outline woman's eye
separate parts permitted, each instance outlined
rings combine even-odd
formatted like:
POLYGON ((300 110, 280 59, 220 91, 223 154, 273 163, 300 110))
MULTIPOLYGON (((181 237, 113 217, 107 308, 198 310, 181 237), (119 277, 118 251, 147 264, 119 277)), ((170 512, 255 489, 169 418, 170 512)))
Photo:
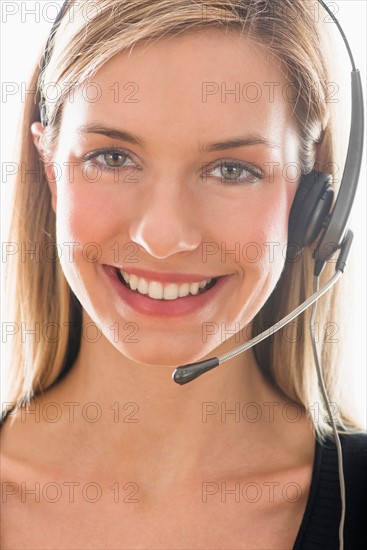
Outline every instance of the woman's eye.
POLYGON ((107 165, 112 168, 118 168, 123 166, 127 157, 127 155, 119 153, 113 152, 115 153, 105 153, 101 155, 104 159, 107 165))
MULTIPOLYGON (((121 168, 127 166, 126 161, 128 159, 132 160, 126 153, 122 152, 110 151, 106 151, 108 152, 101 153, 95 156, 96 161, 100 158, 99 164, 101 164, 103 168, 112 169, 121 168)), ((130 166, 135 164, 132 161, 129 165, 130 166)))
POLYGON ((129 155, 123 151, 117 150, 102 150, 87 154, 82 159, 83 162, 91 162, 99 167, 104 171, 114 171, 123 168, 132 167, 136 166, 129 155), (132 162, 127 163, 126 160, 130 160, 132 162))
POLYGON ((211 170, 206 172, 205 176, 209 176, 211 173, 215 177, 221 178, 222 181, 236 184, 241 184, 245 183, 249 184, 254 183, 263 178, 262 171, 253 166, 238 162, 230 161, 223 161, 219 164, 214 166, 211 170))
MULTIPOLYGON (((211 177, 220 178, 222 182, 231 185, 253 184, 264 177, 262 171, 257 167, 243 163, 234 161, 222 161, 215 165, 211 164, 206 166, 206 170, 205 177, 211 177)), ((84 163, 92 164, 98 167, 103 171, 110 172, 115 172, 121 169, 130 168, 136 168, 136 165, 129 154, 121 150, 100 150, 89 153, 81 159, 84 163)))

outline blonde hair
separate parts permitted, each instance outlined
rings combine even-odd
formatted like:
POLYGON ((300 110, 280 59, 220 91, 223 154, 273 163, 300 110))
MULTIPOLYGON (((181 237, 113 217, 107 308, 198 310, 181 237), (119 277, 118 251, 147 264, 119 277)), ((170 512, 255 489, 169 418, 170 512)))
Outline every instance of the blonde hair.
MULTIPOLYGON (((135 45, 211 27, 238 32, 265 48, 281 62, 285 77, 297 93, 292 115, 298 123, 301 147, 299 160, 303 175, 314 169, 329 171, 336 164, 337 158, 332 106, 327 100, 327 85, 330 80, 326 52, 331 51, 326 37, 303 0, 223 0, 219 2, 207 0, 101 0, 74 5, 71 17, 71 1, 55 34, 50 57, 42 73, 37 65, 28 88, 43 93, 48 82, 56 84, 59 94, 56 101, 45 101, 48 124, 41 144, 50 157, 57 143, 63 104, 71 90, 70 83, 79 86, 88 81, 103 64, 119 52, 130 51, 135 45), (86 14, 89 3, 95 10, 86 14)), ((30 125, 40 117, 36 96, 27 98, 20 123, 21 143, 18 164, 36 172, 25 178, 21 170, 17 176, 10 241, 37 247, 36 257, 24 259, 17 253, 9 265, 7 281, 9 300, 13 307, 12 317, 18 325, 23 322, 29 327, 63 327, 55 338, 41 336, 24 342, 21 337, 14 338, 10 373, 11 381, 9 398, 12 403, 28 404, 33 396, 55 384, 73 365, 79 351, 82 318, 81 305, 71 290, 58 261, 51 261, 40 252, 56 246, 55 215, 51 207, 51 197, 44 168, 30 134, 30 125)), ((322 403, 307 329, 311 311, 306 311, 296 324, 303 330, 294 343, 280 331, 254 348, 259 367, 267 380, 290 400, 308 411, 317 403, 322 403)), ((314 260, 310 248, 304 250, 296 262, 286 261, 283 273, 271 296, 252 322, 257 334, 287 314, 312 293, 314 260)), ((339 429, 351 433, 360 428, 347 406, 342 391, 340 360, 336 346, 322 341, 320 352, 324 379, 330 401, 338 404, 339 429)), ((339 283, 318 303, 318 317, 322 319, 338 319, 337 306, 340 301, 340 287, 339 283)), ((323 439, 332 431, 323 413, 314 424, 317 436, 323 439)), ((323 275, 328 279, 334 270, 334 263, 325 267, 323 275)), ((338 182, 333 182, 336 192, 338 182)))

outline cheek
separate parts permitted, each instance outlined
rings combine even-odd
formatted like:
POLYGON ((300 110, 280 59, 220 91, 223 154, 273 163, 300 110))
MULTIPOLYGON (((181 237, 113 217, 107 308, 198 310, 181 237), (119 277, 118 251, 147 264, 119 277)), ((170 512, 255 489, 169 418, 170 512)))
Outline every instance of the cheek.
MULTIPOLYGON (((288 230, 288 218, 292 197, 291 191, 285 187, 284 182, 278 182, 272 186, 267 186, 249 193, 240 201, 233 201, 218 209, 219 216, 203 216, 198 223, 203 241, 212 240, 221 254, 221 261, 232 263, 237 262, 264 270, 269 262, 284 262, 284 248, 287 242, 288 230), (237 254, 230 254, 233 249, 237 254)), ((76 251, 92 244, 103 256, 110 254, 111 245, 116 241, 130 241, 128 230, 137 209, 137 204, 122 193, 120 188, 99 183, 86 183, 78 180, 74 183, 63 181, 58 185, 57 202, 57 239, 59 244, 72 243, 76 251)))
POLYGON ((222 233, 226 235, 225 239, 228 251, 233 247, 240 255, 240 261, 243 266, 258 270, 269 270, 269 263, 274 268, 278 264, 277 272, 283 267, 288 236, 288 219, 291 197, 286 193, 279 193, 274 196, 263 197, 261 202, 250 201, 241 211, 234 212, 226 231, 222 233))
POLYGON ((87 289, 95 284, 95 271, 99 262, 112 255, 112 245, 122 233, 120 229, 124 227, 123 211, 119 206, 118 199, 100 188, 93 188, 84 184, 74 184, 69 183, 58 189, 56 217, 56 231, 60 262, 64 273, 71 287, 77 296, 84 296, 89 293, 87 289), (118 226, 121 233, 116 232, 118 226))
MULTIPOLYGON (((243 327, 249 323, 263 306, 273 291, 284 269, 287 248, 289 196, 285 193, 262 201, 261 206, 253 204, 251 208, 246 209, 246 215, 242 215, 242 222, 239 217, 233 227, 237 226, 237 236, 240 232, 241 237, 234 240, 240 244, 236 247, 238 253, 239 263, 238 295, 232 311, 233 316, 228 322, 232 322, 235 318, 243 327), (239 304, 243 305, 238 309, 239 304)), ((234 256, 227 255, 228 261, 233 261, 234 256)))
POLYGON ((119 208, 119 198, 103 190, 85 186, 72 185, 68 184, 68 186, 64 186, 58 194, 57 207, 57 221, 58 239, 63 240, 68 239, 74 242, 78 242, 83 245, 93 242, 102 248, 104 243, 114 234, 117 226, 122 227, 124 223, 123 212, 123 207, 119 208))

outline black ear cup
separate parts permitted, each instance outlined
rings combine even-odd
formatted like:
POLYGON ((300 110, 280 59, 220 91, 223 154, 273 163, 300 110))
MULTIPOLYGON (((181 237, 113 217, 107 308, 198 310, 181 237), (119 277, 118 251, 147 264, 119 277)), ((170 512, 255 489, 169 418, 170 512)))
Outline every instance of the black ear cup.
POLYGON ((288 232, 288 250, 287 257, 295 257, 304 247, 309 245, 314 241, 321 231, 330 211, 334 196, 334 192, 332 188, 332 175, 314 170, 302 177, 293 202, 289 217, 288 232))

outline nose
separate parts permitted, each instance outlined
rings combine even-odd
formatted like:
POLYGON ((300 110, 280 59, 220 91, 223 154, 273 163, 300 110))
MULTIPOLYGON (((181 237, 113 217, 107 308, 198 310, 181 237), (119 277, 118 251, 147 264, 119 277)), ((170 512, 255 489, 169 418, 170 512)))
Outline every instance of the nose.
POLYGON ((136 212, 132 214, 129 230, 130 239, 141 246, 152 256, 158 259, 164 259, 179 252, 192 251, 199 247, 202 239, 202 235, 198 227, 200 220, 195 218, 195 208, 193 208, 193 196, 180 185, 176 185, 175 182, 163 180, 153 186, 154 188, 141 202, 136 212))

